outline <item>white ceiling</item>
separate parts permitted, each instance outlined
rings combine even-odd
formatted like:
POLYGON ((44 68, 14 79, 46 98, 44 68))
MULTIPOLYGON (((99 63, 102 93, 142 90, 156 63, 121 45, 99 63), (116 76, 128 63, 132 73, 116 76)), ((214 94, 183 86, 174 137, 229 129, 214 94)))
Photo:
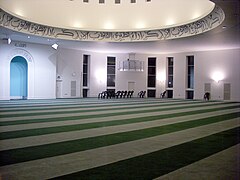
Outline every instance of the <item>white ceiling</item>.
POLYGON ((89 0, 89 3, 85 3, 81 0, 34 0, 0 0, 0 7, 5 11, 21 19, 48 26, 69 29, 74 29, 92 31, 110 31, 114 32, 125 31, 132 31, 160 29, 182 25, 193 22, 202 18, 209 14, 214 8, 214 3, 208 0, 153 0, 150 2, 146 2, 146 0, 137 0, 136 3, 130 3, 130 0, 122 0, 120 4, 115 4, 115 0, 106 0, 104 4, 99 4, 99 0, 89 0))
POLYGON ((53 39, 49 40, 45 38, 34 36, 28 37, 28 35, 17 32, 10 31, 0 26, 0 39, 3 39, 9 36, 12 38, 13 42, 16 41, 36 43, 45 44, 51 44, 54 42, 58 42, 60 48, 65 48, 78 49, 82 50, 99 52, 116 53, 128 53, 133 52, 137 53, 158 54, 165 53, 190 52, 195 51, 218 50, 225 49, 240 48, 240 15, 240 0, 212 0, 224 10, 226 16, 224 21, 222 25, 213 30, 209 32, 194 36, 190 37, 171 40, 160 41, 146 42, 115 42, 117 43, 109 42, 83 42, 77 41, 57 40, 53 39), (221 27, 226 26, 226 29, 221 27))

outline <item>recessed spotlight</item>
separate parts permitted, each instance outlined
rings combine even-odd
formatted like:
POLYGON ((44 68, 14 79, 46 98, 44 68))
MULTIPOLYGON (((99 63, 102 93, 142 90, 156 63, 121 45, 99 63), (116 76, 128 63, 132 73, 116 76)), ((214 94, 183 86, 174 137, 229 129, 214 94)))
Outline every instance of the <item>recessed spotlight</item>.
POLYGON ((26 37, 29 39, 30 39, 30 36, 26 37))
POLYGON ((222 26, 223 29, 226 29, 228 27, 226 26, 222 26))

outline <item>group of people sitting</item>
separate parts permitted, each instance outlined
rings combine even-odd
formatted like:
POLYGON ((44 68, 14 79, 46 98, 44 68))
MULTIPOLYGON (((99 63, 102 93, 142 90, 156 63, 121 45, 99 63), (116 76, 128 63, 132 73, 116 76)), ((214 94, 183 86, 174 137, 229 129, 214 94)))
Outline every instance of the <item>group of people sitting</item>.
POLYGON ((116 91, 118 92, 110 91, 104 91, 99 93, 98 98, 104 99, 113 98, 132 98, 134 91, 128 91, 124 90, 126 91, 116 91))

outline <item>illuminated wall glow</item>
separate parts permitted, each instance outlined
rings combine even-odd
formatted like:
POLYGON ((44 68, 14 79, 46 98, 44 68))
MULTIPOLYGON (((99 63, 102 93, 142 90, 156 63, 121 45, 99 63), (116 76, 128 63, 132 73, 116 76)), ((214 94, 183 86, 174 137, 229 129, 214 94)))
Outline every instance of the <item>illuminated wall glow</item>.
POLYGON ((213 73, 211 77, 214 81, 218 83, 220 81, 224 79, 224 74, 222 73, 223 72, 217 71, 213 73))
POLYGON ((96 69, 95 76, 99 83, 103 83, 106 82, 106 76, 107 76, 105 71, 102 69, 98 69, 97 71, 96 69))
POLYGON ((166 73, 162 72, 160 73, 158 73, 157 78, 157 80, 163 83, 166 81, 166 73))

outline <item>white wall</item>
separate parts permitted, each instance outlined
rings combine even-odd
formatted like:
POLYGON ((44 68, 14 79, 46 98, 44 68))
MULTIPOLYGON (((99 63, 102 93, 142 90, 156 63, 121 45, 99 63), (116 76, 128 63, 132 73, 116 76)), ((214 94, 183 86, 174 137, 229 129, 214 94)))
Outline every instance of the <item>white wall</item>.
POLYGON ((62 85, 62 89, 61 98, 67 98, 71 97, 71 81, 77 81, 76 97, 82 97, 82 64, 83 54, 90 55, 89 87, 88 97, 97 97, 98 93, 107 89, 106 79, 107 75, 107 56, 112 56, 116 57, 116 83, 115 90, 128 90, 128 82, 135 82, 135 98, 140 90, 147 90, 147 61, 148 57, 157 57, 157 70, 156 97, 158 98, 161 92, 166 91, 166 77, 167 57, 174 57, 174 79, 173 98, 178 98, 185 99, 186 95, 186 56, 193 55, 195 60, 194 89, 194 99, 202 99, 204 92, 204 83, 211 83, 211 96, 213 100, 223 100, 223 83, 231 83, 231 101, 240 101, 240 73, 239 69, 240 65, 240 49, 197 52, 188 52, 172 54, 136 54, 135 57, 136 60, 144 61, 144 72, 123 72, 118 70, 119 62, 129 58, 129 54, 123 53, 104 53, 88 52, 79 50, 59 49, 56 51, 47 45, 32 44, 28 43, 23 49, 15 46, 14 42, 9 45, 0 40, 0 99, 10 99, 10 64, 12 52, 19 48, 29 53, 33 60, 29 65, 29 94, 29 99, 56 98, 56 74, 61 75, 62 85), (224 79, 218 83, 212 80, 211 74, 218 70, 224 74, 224 79))
POLYGON ((81 88, 82 66, 82 56, 83 56, 81 51, 72 50, 68 49, 63 49, 59 48, 57 51, 57 76, 58 74, 61 78, 61 80, 62 86, 61 84, 61 89, 56 89, 60 91, 61 91, 61 96, 57 98, 70 98, 81 97, 82 93, 81 92, 81 88), (71 81, 76 81, 76 96, 71 96, 71 81))
MULTIPOLYGON (((202 99, 204 94, 204 83, 211 83, 211 99, 216 100, 223 100, 223 83, 231 83, 231 101, 240 101, 240 95, 239 91, 240 87, 240 73, 239 69, 240 65, 240 49, 234 49, 230 50, 208 51, 200 52, 189 52, 172 54, 160 55, 158 57, 159 62, 158 71, 160 71, 161 63, 166 67, 167 67, 166 63, 166 57, 174 57, 174 73, 173 98, 178 98, 185 99, 186 95, 187 83, 186 56, 194 55, 194 99, 202 99), (224 75, 224 79, 217 83, 212 79, 212 74, 215 72, 220 72, 224 75), (162 63, 162 61, 165 61, 165 64, 162 63)), ((165 88, 167 87, 165 82, 165 88)), ((156 88, 159 89, 159 86, 156 88)))
POLYGON ((26 44, 25 43, 26 47, 16 47, 14 41, 9 45, 4 41, 0 41, 0 87, 1 85, 0 92, 0 100, 6 100, 10 99, 10 62, 14 56, 18 55, 27 57, 31 56, 31 62, 28 62, 28 99, 39 99, 46 98, 48 99, 55 98, 56 76, 56 53, 51 47, 43 45, 31 44, 26 44))
POLYGON ((211 83, 211 95, 212 99, 221 100, 223 100, 223 84, 226 83, 230 83, 231 85, 231 100, 233 100, 240 101, 240 73, 239 69, 240 65, 240 49, 235 49, 237 50, 221 50, 217 51, 199 52, 195 53, 196 64, 195 65, 195 74, 196 72, 195 81, 195 98, 197 99, 201 99, 203 95, 204 85, 204 83, 211 83), (215 82, 212 78, 212 74, 215 72, 219 72, 223 74, 224 78, 219 83, 215 82))

